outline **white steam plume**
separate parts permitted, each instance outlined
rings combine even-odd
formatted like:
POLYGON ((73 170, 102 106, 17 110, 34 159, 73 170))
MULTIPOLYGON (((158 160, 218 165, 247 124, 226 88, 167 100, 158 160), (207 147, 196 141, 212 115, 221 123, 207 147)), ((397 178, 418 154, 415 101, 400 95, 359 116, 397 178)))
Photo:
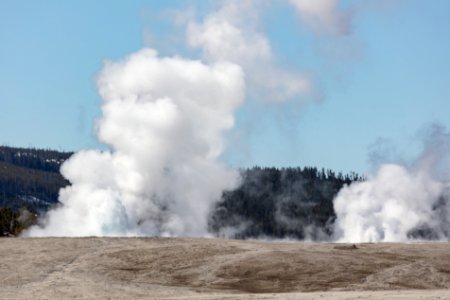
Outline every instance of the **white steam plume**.
POLYGON ((450 233, 450 134, 446 133, 442 127, 434 126, 426 141, 423 154, 410 166, 405 166, 393 164, 382 165, 375 174, 369 177, 367 181, 354 183, 342 189, 334 200, 334 207, 337 215, 335 231, 337 240, 343 242, 352 242, 405 241, 416 238, 449 240, 450 233))
POLYGON ((144 49, 119 62, 110 62, 106 64, 98 79, 99 92, 103 99, 102 116, 98 123, 99 140, 112 149, 104 152, 92 150, 78 152, 63 165, 61 172, 72 184, 61 191, 59 199, 62 205, 48 213, 43 225, 33 227, 25 234, 35 236, 137 235, 206 235, 207 215, 212 204, 220 198, 223 190, 235 188, 239 178, 237 172, 228 169, 218 160, 225 147, 224 135, 234 124, 234 113, 243 102, 247 82, 250 93, 272 101, 283 101, 312 93, 312 82, 304 74, 285 70, 279 67, 269 41, 258 29, 258 13, 254 1, 224 1, 220 10, 210 13, 201 23, 190 19, 187 23, 187 39, 190 46, 201 50, 203 62, 176 57, 160 58, 154 49, 144 49))
POLYGON ((103 99, 102 116, 98 122, 99 140, 111 147, 111 151, 102 152, 93 150, 78 152, 63 165, 61 174, 73 184, 60 191, 60 201, 62 206, 49 212, 44 227, 32 227, 27 234, 33 236, 142 235, 206 235, 206 216, 212 203, 220 198, 223 190, 233 188, 239 179, 237 173, 226 168, 217 160, 224 148, 223 133, 233 127, 234 121, 233 113, 244 100, 243 72, 240 67, 232 63, 222 62, 206 65, 198 61, 186 60, 178 57, 162 58, 153 49, 144 49, 119 62, 107 62, 98 79, 98 88, 103 99))
POLYGON ((281 69, 277 64, 275 55, 266 36, 258 31, 258 21, 259 17, 258 9, 254 6, 260 2, 246 0, 224 1, 224 5, 217 11, 210 14, 201 22, 191 20, 187 22, 187 37, 188 43, 191 47, 202 50, 203 58, 207 61, 228 61, 239 64, 243 69, 246 75, 246 80, 249 86, 250 93, 255 94, 256 98, 271 101, 283 101, 304 95, 311 95, 313 91, 313 85, 310 79, 304 74, 281 69))

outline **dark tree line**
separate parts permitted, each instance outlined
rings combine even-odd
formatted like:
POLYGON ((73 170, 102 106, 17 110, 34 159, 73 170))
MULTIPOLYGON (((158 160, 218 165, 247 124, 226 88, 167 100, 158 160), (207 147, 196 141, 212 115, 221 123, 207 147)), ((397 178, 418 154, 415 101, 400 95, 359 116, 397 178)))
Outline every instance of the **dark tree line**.
POLYGON ((58 195, 60 188, 69 184, 62 176, 59 172, 60 166, 71 154, 67 152, 61 152, 50 150, 18 148, 0 146, 0 236, 17 235, 25 228, 36 222, 37 214, 43 214, 52 206, 58 203, 58 195))
POLYGON ((62 152, 51 150, 29 148, 16 148, 12 147, 0 146, 0 161, 9 164, 25 168, 58 173, 60 168, 61 164, 73 154, 72 152, 62 152))
POLYGON ((49 150, 33 149, 15 148, 0 146, 0 207, 10 208, 14 211, 25 208, 31 211, 43 213, 52 205, 57 203, 60 188, 66 186, 68 183, 59 172, 60 166, 71 154, 49 150))
POLYGON ((42 211, 48 209, 48 206, 57 202, 59 189, 69 183, 58 173, 42 171, 20 167, 2 162, 0 162, 0 207, 9 207, 16 210, 24 206, 30 209, 42 211))
POLYGON ((224 193, 221 201, 215 206, 210 215, 209 222, 209 230, 217 235, 235 238, 255 238, 259 237, 325 240, 332 235, 332 224, 336 218, 333 206, 333 200, 337 193, 344 185, 365 179, 355 173, 345 174, 340 173, 336 174, 333 171, 308 167, 303 168, 264 168, 257 167, 241 171, 243 181, 238 189, 224 193))

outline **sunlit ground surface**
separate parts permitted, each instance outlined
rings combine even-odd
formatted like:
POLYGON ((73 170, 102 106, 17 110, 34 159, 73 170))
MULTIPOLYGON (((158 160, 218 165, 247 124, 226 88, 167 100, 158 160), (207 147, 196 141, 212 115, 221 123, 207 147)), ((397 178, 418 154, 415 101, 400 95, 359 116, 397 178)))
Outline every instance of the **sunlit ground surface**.
POLYGON ((194 299, 351 299, 446 299, 450 299, 450 243, 416 243, 408 244, 392 243, 354 245, 281 242, 243 241, 189 238, 0 238, 0 298, 107 298, 194 299))

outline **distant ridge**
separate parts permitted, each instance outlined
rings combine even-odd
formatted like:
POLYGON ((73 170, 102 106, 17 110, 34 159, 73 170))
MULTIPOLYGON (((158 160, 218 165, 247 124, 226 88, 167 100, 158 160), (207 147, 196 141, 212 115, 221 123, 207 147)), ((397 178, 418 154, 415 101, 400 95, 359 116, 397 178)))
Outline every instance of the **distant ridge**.
POLYGON ((50 206, 58 202, 58 195, 59 189, 67 185, 68 183, 59 172, 61 164, 73 154, 70 152, 59 152, 54 150, 34 149, 0 146, 0 207, 10 208, 15 211, 21 208, 26 208, 32 211, 42 213, 48 210, 50 206))

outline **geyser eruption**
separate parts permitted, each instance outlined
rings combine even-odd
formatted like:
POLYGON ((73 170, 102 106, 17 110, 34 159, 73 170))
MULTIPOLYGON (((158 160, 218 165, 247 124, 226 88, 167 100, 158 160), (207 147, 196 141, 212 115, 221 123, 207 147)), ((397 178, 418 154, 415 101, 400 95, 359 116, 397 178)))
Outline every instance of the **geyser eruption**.
POLYGON ((31 228, 26 234, 36 236, 46 235, 63 236, 107 235, 206 235, 208 213, 213 203, 220 199, 223 191, 236 187, 239 180, 238 171, 227 169, 219 160, 225 146, 224 134, 234 126, 234 114, 244 100, 247 85, 247 94, 259 95, 272 101, 284 101, 312 91, 312 84, 306 76, 296 72, 288 72, 277 66, 276 57, 266 36, 257 30, 259 15, 254 1, 225 1, 219 9, 208 14, 203 21, 193 18, 186 19, 186 36, 189 47, 199 50, 202 61, 184 59, 179 57, 161 58, 153 49, 144 49, 117 63, 110 62, 106 64, 98 79, 98 88, 102 99, 102 116, 97 125, 99 140, 110 147, 110 151, 82 151, 77 153, 62 166, 61 173, 72 185, 60 191, 61 206, 48 212, 43 224, 31 228))
POLYGON ((59 201, 64 205, 48 213, 43 227, 32 227, 27 234, 33 236, 167 235, 206 235, 206 216, 212 203, 220 198, 223 190, 234 188, 238 181, 238 174, 222 165, 218 159, 224 148, 223 134, 233 126, 235 111, 244 100, 244 88, 243 72, 239 66, 231 63, 220 62, 207 65, 199 61, 182 59, 178 57, 162 58, 153 49, 144 49, 119 62, 107 62, 98 78, 98 88, 102 99, 102 116, 98 121, 98 134, 100 141, 108 145, 111 150, 102 152, 93 150, 78 152, 63 165, 61 173, 73 184, 60 191, 59 201))
MULTIPOLYGON (((98 90, 103 99, 102 115, 97 124, 99 141, 109 146, 109 151, 79 151, 62 166, 61 172, 72 184, 60 191, 61 206, 49 212, 41 225, 30 228, 26 234, 33 236, 166 235, 207 235, 207 217, 212 205, 221 198, 223 191, 235 188, 239 180, 238 173, 225 167, 219 160, 225 146, 224 135, 234 124, 234 113, 243 102, 246 93, 253 100, 261 99, 277 103, 297 99, 302 95, 313 96, 315 90, 309 77, 301 72, 281 68, 268 38, 259 31, 259 12, 255 1, 223 1, 221 7, 201 20, 190 18, 185 20, 187 44, 197 51, 202 61, 184 59, 180 57, 160 57, 154 49, 144 49, 119 62, 108 62, 98 77, 98 90)), ((343 242, 405 240, 414 235, 441 238, 449 236, 449 176, 443 176, 437 163, 444 156, 428 149, 422 158, 413 166, 385 165, 367 181, 355 183, 341 190, 334 202, 337 217, 335 230, 337 238, 343 242)), ((349 10, 342 10, 337 0, 289 0, 302 22, 316 32, 324 32, 340 36, 351 32, 352 15, 349 10)), ((450 153, 447 134, 440 145, 429 149, 445 148, 443 153, 450 153)))
POLYGON ((441 126, 433 126, 427 138, 422 155, 414 162, 408 166, 393 164, 382 165, 375 174, 369 177, 367 181, 354 183, 342 189, 334 200, 334 207, 337 217, 335 225, 336 240, 343 242, 352 242, 405 241, 413 239, 431 239, 448 240, 450 236, 450 175, 449 171, 450 155, 450 134, 446 133, 441 126))

